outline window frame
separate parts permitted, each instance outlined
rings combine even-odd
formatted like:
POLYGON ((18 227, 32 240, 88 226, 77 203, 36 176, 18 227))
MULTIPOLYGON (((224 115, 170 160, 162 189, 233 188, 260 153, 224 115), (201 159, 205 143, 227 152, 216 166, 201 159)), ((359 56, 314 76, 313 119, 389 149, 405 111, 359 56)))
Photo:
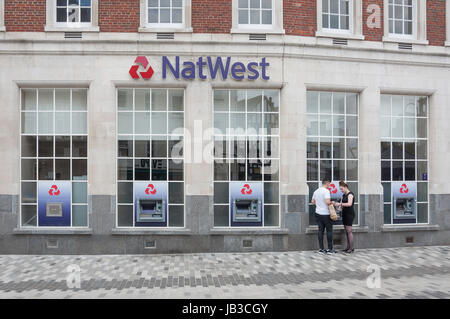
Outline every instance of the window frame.
POLYGON ((99 0, 91 0, 91 22, 87 23, 83 22, 57 22, 57 0, 46 0, 46 24, 44 28, 46 32, 72 32, 76 31, 85 32, 98 32, 100 31, 98 23, 98 12, 99 0))
POLYGON ((385 137, 380 135, 380 150, 382 142, 386 142, 390 143, 390 158, 386 159, 380 158, 380 164, 381 168, 380 175, 381 185, 389 183, 391 189, 389 202, 384 201, 384 186, 383 189, 383 225, 407 226, 416 225, 428 225, 431 223, 430 219, 431 215, 430 208, 430 182, 429 178, 430 174, 430 130, 429 126, 430 120, 430 97, 425 95, 403 94, 382 94, 380 96, 380 108, 381 106, 381 99, 383 95, 390 97, 390 115, 387 116, 380 112, 380 119, 386 118, 390 118, 390 137, 385 137), (393 223, 394 218, 393 213, 392 190, 392 182, 409 182, 420 183, 426 182, 427 186, 427 202, 416 200, 416 223, 393 223), (404 116, 405 105, 404 101, 405 97, 415 97, 415 116, 404 116), (413 138, 404 137, 405 133, 404 119, 413 118, 415 121, 415 137, 413 138), (393 115, 392 112, 392 97, 396 96, 402 98, 403 116, 393 115), (402 132, 403 138, 393 137, 392 118, 402 118, 402 132), (426 117, 420 116, 417 115, 417 99, 421 97, 427 97, 427 112, 426 117), (421 138, 417 137, 417 119, 426 119, 427 127, 427 138, 421 138), (415 142, 415 153, 416 155, 414 159, 405 160, 405 149, 404 144, 407 142, 415 142), (403 165, 407 162, 415 162, 415 180, 406 180, 405 175, 406 165, 403 165), (418 204, 427 204, 427 223, 418 223, 418 204), (394 168, 392 163, 396 161, 402 163, 403 179, 399 180, 393 180, 393 170, 394 168), (427 156, 425 160, 417 158, 418 150, 417 141, 426 141, 427 145, 427 156), (419 180, 417 163, 427 161, 427 165, 426 167, 428 176, 426 181, 419 180), (396 142, 402 143, 402 159, 393 159, 393 148, 392 144, 396 142), (383 180, 381 163, 390 161, 390 180, 383 180), (390 219, 390 223, 386 224, 384 221, 384 205, 391 205, 390 219))
POLYGON ((231 139, 235 137, 245 139, 245 157, 235 157, 227 156, 223 158, 215 156, 214 146, 212 152, 212 165, 211 165, 213 180, 213 190, 216 183, 228 183, 228 200, 227 204, 215 202, 213 197, 213 216, 212 229, 220 229, 233 230, 240 229, 278 229, 282 226, 281 197, 281 150, 280 146, 281 136, 280 132, 281 108, 281 89, 259 88, 218 88, 213 89, 211 98, 213 126, 214 132, 212 138, 213 147, 217 136, 226 138, 227 148, 231 152, 231 139), (231 190, 230 184, 235 182, 250 183, 261 183, 262 187, 262 206, 263 210, 261 226, 231 226, 230 206, 229 202, 231 190), (262 99, 264 98, 264 91, 278 91, 278 112, 268 112, 264 111, 264 101, 262 101, 261 112, 248 112, 247 106, 248 100, 248 91, 260 91, 262 99), (264 128, 264 114, 278 114, 278 134, 247 134, 248 120, 247 114, 261 114, 261 127, 264 128), (231 114, 245 114, 245 121, 246 123, 245 134, 229 134, 228 131, 220 134, 216 134, 214 119, 216 113, 221 114, 228 114, 229 129, 231 126, 231 114), (266 146, 264 140, 268 137, 273 137, 278 138, 278 156, 274 156, 267 159, 278 161, 278 181, 271 180, 267 181, 264 178, 264 170, 265 150, 266 146), (245 91, 245 111, 231 111, 231 91, 245 91), (265 203, 264 198, 264 185, 267 183, 278 183, 278 203, 265 203), (256 181, 248 179, 248 161, 260 160, 263 168, 261 180, 256 181), (216 111, 214 103, 214 91, 228 91, 228 111, 216 111), (245 160, 245 180, 231 180, 231 162, 240 160, 245 160), (258 158, 248 157, 248 140, 255 137, 262 140, 262 155, 258 158), (215 213, 214 208, 217 206, 228 206, 228 226, 215 226, 215 213), (265 206, 278 206, 278 225, 266 226, 264 219, 265 206), (228 180, 216 180, 214 176, 215 164, 216 160, 221 160, 228 165, 228 180))
POLYGON ((316 37, 339 38, 344 38, 358 40, 363 40, 366 38, 363 34, 362 27, 363 11, 362 0, 349 0, 349 30, 334 29, 328 28, 323 28, 323 16, 322 0, 317 0, 316 4, 317 8, 317 30, 315 34, 316 37))
MULTIPOLYGON (((115 142, 115 187, 116 191, 115 208, 115 229, 151 230, 168 231, 174 230, 186 229, 187 225, 186 188, 186 158, 185 154, 186 144, 186 88, 172 87, 116 87, 115 90, 116 137, 115 142), (174 204, 167 203, 168 209, 166 213, 166 226, 137 226, 135 212, 135 191, 134 182, 148 182, 141 180, 135 180, 135 160, 141 158, 135 156, 135 136, 149 136, 151 142, 151 136, 165 135, 167 138, 167 156, 163 158, 167 160, 167 176, 165 180, 154 180, 150 178, 149 183, 154 182, 167 182, 167 197, 169 200, 169 185, 171 182, 183 184, 183 204, 176 203, 174 204), (167 134, 153 134, 151 131, 151 126, 149 126, 150 134, 135 134, 135 122, 136 104, 135 102, 136 90, 148 90, 150 93, 150 107, 148 111, 142 110, 136 112, 141 113, 150 112, 150 124, 152 120, 151 113, 155 112, 167 114, 166 124, 167 130, 167 134), (120 140, 119 136, 127 136, 133 138, 133 156, 125 158, 133 160, 133 179, 129 180, 119 180, 118 169, 119 169, 118 160, 126 157, 119 157, 119 149, 118 145, 120 140), (160 89, 166 90, 166 111, 153 111, 151 103, 152 97, 152 91, 160 89), (169 111, 169 90, 183 90, 183 111, 169 111), (175 134, 169 133, 169 113, 183 113, 183 134, 175 134), (171 181, 169 178, 169 163, 171 159, 179 159, 183 161, 183 177, 182 181, 178 180, 171 181), (133 113, 133 121, 132 133, 126 134, 119 134, 119 113, 128 113, 133 113), (183 156, 179 158, 173 158, 169 156, 169 145, 170 137, 182 137, 183 141, 183 156), (133 102, 132 110, 125 110, 119 111, 119 90, 132 90, 133 98, 133 102), (132 193, 132 203, 119 203, 118 189, 119 183, 132 183, 133 192, 132 193), (183 206, 183 226, 170 226, 169 220, 170 216, 170 210, 169 206, 183 206), (119 206, 132 206, 132 226, 119 226, 119 206)), ((152 159, 158 159, 158 157, 153 157, 150 152, 149 160, 151 165, 152 159)), ((150 176, 151 178, 151 168, 150 170, 150 176)))
MULTIPOLYGON (((320 115, 331 116, 331 136, 320 135, 320 130, 318 125, 318 129, 317 135, 308 135, 308 123, 306 126, 306 152, 308 152, 308 143, 310 138, 317 139, 318 147, 318 157, 309 157, 306 153, 306 183, 309 184, 317 183, 317 188, 321 186, 320 166, 321 160, 327 160, 331 161, 332 176, 329 177, 332 182, 336 182, 333 177, 333 172, 334 168, 333 163, 335 160, 344 161, 345 169, 345 175, 347 175, 347 161, 357 161, 358 166, 357 171, 357 181, 344 179, 346 183, 352 184, 356 182, 358 186, 357 193, 357 198, 355 202, 357 206, 355 210, 357 221, 354 226, 361 226, 361 192, 360 194, 361 184, 360 176, 361 170, 360 147, 360 113, 360 93, 351 91, 327 90, 316 90, 312 89, 306 91, 307 94, 311 92, 319 93, 318 98, 317 113, 309 113, 307 105, 306 116, 313 115, 317 116, 318 123, 320 126, 320 115), (320 139, 330 139, 334 144, 334 139, 345 139, 345 152, 344 156, 335 159, 334 154, 333 145, 331 151, 331 157, 322 159, 320 155, 320 139), (334 94, 345 94, 345 108, 344 113, 334 113, 334 100, 333 98, 334 94), (320 106, 320 93, 331 93, 331 108, 330 112, 321 113, 320 106), (344 116, 345 120, 344 129, 344 135, 334 136, 334 116, 344 116), (357 144, 358 152, 356 158, 347 158, 347 139, 357 139, 357 144), (357 132, 356 136, 351 135, 347 135, 347 116, 354 116, 357 120, 357 132), (357 102, 356 108, 358 112, 355 114, 347 113, 347 96, 350 94, 355 94, 357 102), (317 171, 317 180, 308 180, 308 161, 317 161, 318 166, 317 171)), ((308 200, 308 215, 310 218, 310 210, 313 205, 308 200)), ((310 198, 312 194, 308 184, 309 196, 310 198)), ((309 226, 315 226, 315 224, 308 221, 309 226)))
POLYGON ((19 91, 19 110, 20 114, 19 133, 19 148, 20 152, 19 169, 20 182, 19 199, 19 209, 18 224, 20 229, 68 229, 72 230, 77 229, 88 229, 90 226, 89 210, 90 212, 89 195, 89 190, 90 186, 89 181, 89 113, 89 89, 84 87, 21 87, 19 91), (70 220, 71 226, 39 226, 39 181, 64 181, 70 183, 70 205, 71 209, 70 220), (39 159, 53 159, 53 174, 56 168, 54 164, 56 160, 69 160, 70 180, 56 180, 54 173, 52 180, 39 180, 39 159), (53 90, 53 111, 45 110, 44 113, 53 113, 53 133, 39 133, 39 90, 53 90), (38 149, 39 139, 40 136, 53 136, 53 156, 49 157, 39 157, 38 149), (55 132, 56 112, 69 112, 69 134, 58 134, 55 132), (70 156, 57 157, 55 151, 56 151, 55 140, 57 136, 70 136, 70 156), (70 90, 70 107, 68 111, 56 111, 56 90, 70 90), (36 136, 36 157, 31 157, 22 156, 22 136, 36 136), (79 89, 86 90, 87 98, 86 110, 72 110, 73 100, 73 90, 79 89), (29 183, 36 182, 36 203, 26 203, 22 202, 22 183, 29 183), (36 113, 36 133, 22 133, 22 113, 32 113, 36 113), (72 133, 72 116, 74 112, 77 113, 86 113, 86 133, 72 133), (22 178, 22 159, 35 159, 36 180, 27 180, 22 178), (22 225, 22 206, 36 206, 36 226, 22 225), (73 206, 86 206, 87 210, 86 214, 87 222, 87 226, 73 226, 73 206), (72 152, 73 150, 73 136, 81 136, 86 137, 86 157, 74 157, 72 152), (81 183, 86 183, 87 203, 73 203, 73 184, 78 182, 81 183), (36 90, 36 110, 22 110, 22 99, 24 90, 36 90), (73 179, 72 163, 74 159, 77 160, 86 160, 86 172, 87 176, 86 180, 81 180, 73 179))
POLYGON ((148 0, 140 0, 140 25, 138 31, 141 32, 178 32, 189 33, 193 32, 191 19, 192 13, 191 14, 192 6, 192 0, 182 0, 182 23, 148 23, 148 11, 149 9, 148 4, 148 0))
POLYGON ((413 24, 412 22, 413 33, 410 35, 398 34, 390 33, 389 26, 389 0, 384 0, 383 4, 384 6, 383 29, 383 36, 382 41, 385 42, 407 43, 427 45, 430 42, 427 39, 427 7, 426 0, 412 0, 413 6, 413 24))
MULTIPOLYGON (((349 14, 348 12, 349 20, 349 27, 348 29, 336 28, 330 28, 330 21, 328 24, 328 28, 324 28, 323 25, 323 15, 326 14, 329 16, 329 21, 330 19, 331 14, 330 5, 330 0, 326 0, 329 2, 329 11, 325 13, 323 10, 323 5, 322 8, 322 31, 325 32, 335 33, 348 34, 353 34, 353 32, 354 26, 353 28, 354 21, 353 23, 354 17, 354 7, 353 9, 354 0, 347 0, 349 5, 349 14)), ((339 6, 338 6, 340 10, 340 7, 341 2, 342 1, 338 0, 339 6)), ((339 18, 342 16, 340 12, 338 14, 339 18)), ((340 18, 339 20, 339 26, 340 24, 340 18)))
POLYGON ((260 23, 261 24, 239 24, 239 0, 232 0, 232 28, 230 31, 231 34, 236 33, 252 33, 275 34, 284 34, 285 32, 283 22, 283 1, 272 0, 272 24, 265 25, 260 23))
MULTIPOLYGON (((396 7, 395 1, 397 0, 392 0, 394 2, 391 4, 389 3, 391 0, 388 0, 387 14, 388 16, 388 23, 386 26, 388 30, 389 37, 395 38, 399 38, 408 39, 408 38, 415 39, 417 38, 417 29, 418 19, 417 15, 418 11, 418 0, 411 0, 412 12, 412 17, 411 22, 412 26, 412 30, 411 34, 399 33, 395 33, 395 21, 402 21, 402 29, 404 32, 404 23, 410 20, 405 20, 402 12, 402 19, 395 19, 395 5, 396 7), (389 14, 391 6, 393 7, 393 18, 389 18, 389 14), (393 31, 391 34, 390 27, 390 21, 393 20, 393 31)), ((402 0, 401 8, 403 12, 405 7, 405 1, 407 0, 402 0)))

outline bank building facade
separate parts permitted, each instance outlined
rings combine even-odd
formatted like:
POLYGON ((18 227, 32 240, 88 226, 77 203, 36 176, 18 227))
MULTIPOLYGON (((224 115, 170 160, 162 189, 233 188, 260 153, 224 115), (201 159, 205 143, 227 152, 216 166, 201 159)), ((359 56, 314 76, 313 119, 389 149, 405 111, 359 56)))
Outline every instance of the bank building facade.
MULTIPOLYGON (((355 195, 355 248, 450 244, 450 23, 450 1, 440 0, 115 0, 0 0, 0 254, 123 254, 309 250, 317 248, 317 229, 311 197, 324 178, 331 179, 331 197, 340 200, 339 181, 344 179, 355 195)), ((334 239, 336 246, 346 242, 341 220, 334 225, 334 239)))

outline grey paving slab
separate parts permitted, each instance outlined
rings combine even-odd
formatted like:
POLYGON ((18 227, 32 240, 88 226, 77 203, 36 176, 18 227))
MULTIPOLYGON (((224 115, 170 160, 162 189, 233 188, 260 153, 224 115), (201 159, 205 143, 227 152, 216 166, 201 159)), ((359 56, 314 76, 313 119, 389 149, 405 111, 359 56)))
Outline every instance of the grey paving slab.
POLYGON ((419 298, 450 298, 450 246, 421 247, 360 250, 353 254, 320 255, 314 252, 220 253, 208 254, 162 255, 47 256, 0 255, 0 298, 209 298, 419 298), (70 268, 80 271, 69 272, 70 268))

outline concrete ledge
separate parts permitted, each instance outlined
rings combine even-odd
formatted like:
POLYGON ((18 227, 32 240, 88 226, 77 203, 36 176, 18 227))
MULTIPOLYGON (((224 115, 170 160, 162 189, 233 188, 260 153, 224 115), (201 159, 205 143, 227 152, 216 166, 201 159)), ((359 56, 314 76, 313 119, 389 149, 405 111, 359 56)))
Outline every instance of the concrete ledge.
POLYGON ((111 234, 114 235, 124 235, 128 236, 139 235, 188 235, 193 235, 192 231, 189 229, 157 229, 153 228, 149 229, 121 228, 115 228, 111 230, 111 234))
POLYGON ((18 235, 27 235, 31 234, 40 235, 92 235, 93 233, 92 229, 88 228, 88 229, 84 228, 76 229, 63 229, 33 228, 17 228, 13 230, 13 234, 18 235))
POLYGON ((391 225, 387 226, 385 225, 381 227, 381 231, 384 232, 394 232, 423 231, 437 231, 441 228, 440 227, 439 225, 391 225))
MULTIPOLYGON (((355 233, 367 233, 369 232, 369 228, 366 226, 355 226, 352 228, 352 232, 355 233)), ((306 230, 306 234, 317 234, 318 232, 318 226, 309 226, 306 230)), ((333 228, 333 232, 339 232, 344 230, 344 226, 342 225, 334 225, 333 228)))
POLYGON ((215 229, 211 229, 210 232, 211 235, 281 235, 288 234, 289 230, 284 228, 282 229, 278 228, 274 229, 251 229, 247 228, 239 229, 234 228, 230 229, 223 229, 217 228, 215 229))

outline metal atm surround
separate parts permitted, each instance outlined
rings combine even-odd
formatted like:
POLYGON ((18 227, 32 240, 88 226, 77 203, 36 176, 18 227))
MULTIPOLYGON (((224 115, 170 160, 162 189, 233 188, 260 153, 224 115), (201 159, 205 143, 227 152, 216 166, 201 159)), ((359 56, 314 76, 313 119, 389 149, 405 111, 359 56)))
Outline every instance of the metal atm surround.
POLYGON ((63 215, 62 208, 63 210, 63 203, 59 202, 47 202, 46 205, 46 217, 62 217, 63 215))
POLYGON ((258 227, 263 226, 263 182, 230 182, 229 192, 230 212, 230 226, 253 227, 258 227))
POLYGON ((134 202, 135 226, 140 227, 166 227, 168 223, 168 182, 134 182, 134 202))
POLYGON ((409 223, 416 223, 417 219, 417 182, 392 182, 391 188, 392 190, 392 202, 393 222, 394 224, 409 223))

